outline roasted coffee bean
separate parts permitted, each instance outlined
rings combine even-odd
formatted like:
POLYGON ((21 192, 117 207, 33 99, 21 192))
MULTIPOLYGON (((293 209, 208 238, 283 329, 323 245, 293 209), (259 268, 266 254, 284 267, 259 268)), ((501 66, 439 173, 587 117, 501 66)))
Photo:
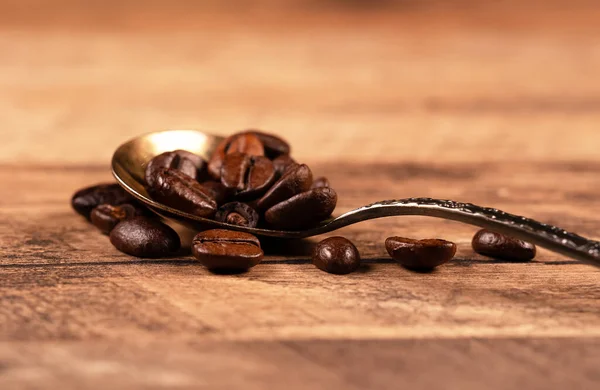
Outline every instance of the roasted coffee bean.
POLYGON ((261 141, 256 135, 248 133, 239 133, 231 136, 222 141, 215 149, 208 164, 208 172, 213 179, 219 180, 221 176, 221 170, 226 154, 241 153, 256 156, 264 156, 264 148, 261 141))
POLYGON ((290 155, 290 147, 288 143, 276 135, 256 130, 251 130, 247 132, 257 136, 263 144, 265 156, 271 159, 273 159, 281 155, 290 155))
POLYGON ((276 172, 276 177, 280 177, 289 169, 294 166, 298 165, 295 160, 288 155, 281 155, 273 160, 273 164, 276 172))
POLYGON ((198 178, 202 169, 205 164, 204 160, 199 156, 184 150, 174 150, 176 151, 166 152, 159 155, 150 160, 145 171, 145 179, 148 186, 152 188, 155 184, 154 182, 157 175, 160 170, 166 168, 171 168, 179 171, 195 179, 198 178))
POLYGON ((275 174, 273 166, 270 160, 265 157, 259 156, 253 156, 241 153, 235 153, 233 154, 228 154, 225 159, 221 171, 221 182, 225 187, 235 191, 236 198, 241 199, 245 199, 262 195, 269 187, 273 182, 275 178, 275 174))
POLYGON ((217 211, 215 218, 216 221, 227 223, 234 225, 254 228, 257 226, 259 219, 258 213, 251 207, 247 204, 239 202, 232 202, 222 205, 217 211))
POLYGON ((89 187, 77 191, 72 197, 71 204, 75 211, 89 220, 91 211, 100 204, 120 205, 121 204, 135 202, 135 199, 119 185, 115 183, 116 184, 102 184, 89 187))
POLYGON ((314 250, 312 258, 313 264, 318 268, 329 273, 338 274, 347 274, 356 270, 360 265, 360 256, 358 250, 352 242, 343 237, 336 236, 328 238, 318 243, 314 250))
POLYGON ((215 229, 199 233, 193 240, 192 247, 192 252, 195 258, 199 260, 203 265, 212 270, 244 270, 259 264, 263 257, 263 252, 260 246, 259 240, 251 234, 221 229, 215 229))
POLYGON ((205 190, 208 195, 215 200, 218 205, 226 203, 232 195, 232 191, 228 189, 220 182, 210 180, 199 183, 205 190))
POLYGON ((279 229, 300 229, 313 226, 330 216, 335 208, 337 201, 337 194, 332 188, 317 188, 296 195, 269 208, 265 214, 266 221, 274 228, 279 229))
POLYGON ((110 233, 110 241, 120 251, 134 256, 148 258, 163 257, 175 254, 180 248, 180 239, 176 232, 171 228, 158 220, 141 216, 124 220, 115 226, 110 233))
POLYGON ((472 246, 475 252, 483 255, 505 260, 522 262, 532 260, 536 254, 536 245, 508 236, 485 229, 482 229, 475 234, 472 241, 472 246))
POLYGON ((136 216, 140 216, 144 214, 144 211, 140 208, 131 204, 123 204, 115 206, 108 204, 101 204, 92 210, 91 215, 91 223, 95 226, 102 232, 108 235, 118 223, 122 221, 136 216))
POLYGON ((217 210, 217 204, 206 189, 199 183, 195 180, 179 171, 169 168, 164 168, 158 171, 154 181, 154 186, 149 189, 151 196, 159 202, 176 209, 201 217, 211 218, 217 210))
POLYGON ((330 183, 326 177, 318 177, 318 178, 314 180, 311 186, 311 188, 331 187, 330 183))
POLYGON ((425 270, 432 269, 451 260, 454 256, 456 252, 456 245, 449 241, 438 239, 429 239, 417 240, 400 237, 388 237, 385 242, 385 246, 388 252, 393 259, 405 267, 410 269, 425 270))
POLYGON ((261 210, 266 210, 278 203, 288 199, 295 195, 309 190, 312 183, 312 173, 310 169, 307 165, 302 164, 291 168, 268 190, 258 202, 257 205, 261 210))

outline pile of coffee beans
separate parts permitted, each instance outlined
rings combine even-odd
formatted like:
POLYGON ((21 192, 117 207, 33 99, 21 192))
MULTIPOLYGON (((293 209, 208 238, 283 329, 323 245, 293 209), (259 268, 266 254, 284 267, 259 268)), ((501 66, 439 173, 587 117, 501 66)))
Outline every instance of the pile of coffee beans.
MULTIPOLYGON (((313 173, 307 165, 298 163, 291 157, 289 144, 275 135, 253 130, 232 134, 220 143, 208 161, 188 151, 178 150, 163 153, 150 160, 145 167, 145 185, 149 194, 158 202, 193 215, 237 226, 285 230, 295 230, 313 227, 329 217, 337 204, 337 196, 326 177, 313 178, 313 173)), ((119 250, 130 255, 144 258, 163 257, 180 254, 181 242, 177 233, 117 184, 100 184, 77 191, 72 198, 72 207, 105 234, 110 235, 110 242, 119 250)), ((259 264, 264 255, 259 239, 251 234, 223 229, 214 229, 198 233, 193 239, 191 249, 193 256, 211 271, 244 271, 259 264)), ((406 268, 416 270, 430 270, 451 260, 458 249, 454 243, 440 239, 426 239, 418 240, 394 236, 385 240, 385 247, 392 258, 406 268)), ((356 271, 361 265, 360 255, 355 245, 346 238, 337 236, 320 241, 313 250, 312 260, 314 265, 327 273, 346 274, 356 271)), ((535 245, 484 229, 478 232, 472 240, 472 248, 479 254, 510 261, 529 261, 536 255, 535 245)))
POLYGON ((262 227, 274 229, 296 230, 312 227, 329 217, 334 210, 337 202, 337 195, 326 178, 322 177, 313 180, 312 170, 306 165, 297 163, 291 156, 289 143, 272 134, 250 130, 231 135, 219 144, 208 161, 187 151, 177 150, 157 155, 146 165, 145 178, 148 193, 156 200, 168 206, 197 216, 246 227, 262 227))

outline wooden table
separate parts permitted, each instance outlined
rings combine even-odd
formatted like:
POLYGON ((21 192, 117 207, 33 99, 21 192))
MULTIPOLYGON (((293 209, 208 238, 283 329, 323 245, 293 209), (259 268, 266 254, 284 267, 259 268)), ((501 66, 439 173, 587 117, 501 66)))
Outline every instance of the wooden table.
POLYGON ((552 223, 596 239, 600 238, 600 158, 598 154, 600 94, 599 10, 594 1, 498 2, 484 6, 476 2, 372 2, 248 1, 234 10, 216 2, 105 2, 54 1, 51 5, 30 0, 8 0, 0 5, 0 352, 0 389, 164 388, 411 389, 597 388, 600 383, 600 271, 543 250, 532 263, 518 264, 492 260, 472 253, 469 242, 476 228, 448 221, 413 217, 392 218, 362 223, 338 232, 356 242, 365 263, 358 273, 340 277, 323 273, 310 264, 308 255, 315 241, 271 243, 267 260, 244 275, 212 275, 188 257, 142 261, 121 254, 69 207, 69 196, 80 187, 111 179, 107 162, 118 143, 143 132, 167 128, 201 128, 223 134, 250 126, 278 132, 293 142, 295 156, 330 178, 339 195, 339 212, 381 199, 426 195, 484 204, 552 223), (459 244, 456 259, 430 274, 413 273, 390 262, 382 243, 388 235, 447 238, 459 244))

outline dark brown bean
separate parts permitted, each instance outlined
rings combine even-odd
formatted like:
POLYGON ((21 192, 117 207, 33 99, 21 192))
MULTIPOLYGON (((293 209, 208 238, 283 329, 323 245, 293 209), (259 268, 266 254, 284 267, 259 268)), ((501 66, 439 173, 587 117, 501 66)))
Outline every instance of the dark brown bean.
POLYGON ((226 203, 232 195, 232 191, 228 189, 220 182, 210 180, 199 183, 205 190, 208 195, 215 200, 218 205, 226 203))
POLYGON ((234 225, 248 227, 252 228, 256 227, 259 221, 259 215, 254 209, 245 203, 237 202, 230 202, 220 207, 217 211, 215 218, 216 221, 227 223, 234 225))
POLYGON ((330 216, 335 208, 337 201, 337 194, 332 188, 317 188, 299 194, 277 204, 268 209, 265 214, 266 221, 274 228, 279 229, 300 229, 313 226, 330 216))
POLYGON ((135 199, 119 185, 115 183, 113 184, 101 184, 85 188, 78 191, 72 196, 71 204, 74 210, 89 220, 91 211, 101 204, 119 205, 121 204, 135 202, 135 199))
POLYGON ((273 164, 276 172, 276 177, 281 177, 286 171, 294 166, 298 165, 296 161, 288 155, 281 155, 273 160, 273 164))
POLYGON ((188 176, 178 171, 171 168, 164 168, 158 172, 155 181, 155 185, 149 189, 151 196, 159 202, 176 209, 201 217, 211 218, 217 210, 217 204, 211 197, 207 190, 195 180, 188 176))
POLYGON ((482 229, 475 234, 472 241, 472 246, 475 252, 484 255, 504 260, 522 262, 532 260, 536 254, 536 245, 508 236, 485 229, 482 229))
POLYGON ((184 150, 174 150, 176 151, 166 152, 159 155, 150 160, 146 167, 145 174, 145 181, 149 187, 153 187, 155 184, 155 178, 160 170, 166 168, 171 168, 189 176, 194 179, 198 178, 205 164, 204 160, 199 156, 184 150))
POLYGON ((137 216, 144 215, 144 211, 138 207, 131 204, 123 204, 115 206, 107 204, 102 204, 94 208, 91 214, 91 223, 95 226, 102 232, 108 235, 116 225, 123 220, 137 216))
POLYGON ((318 268, 329 273, 338 274, 347 274, 356 270, 360 265, 360 256, 358 250, 352 242, 343 237, 336 236, 328 238, 318 243, 314 250, 312 258, 313 264, 318 268))
POLYGON ((247 199, 262 195, 269 187, 273 182, 275 178, 274 168, 270 160, 265 157, 259 156, 253 156, 241 153, 227 154, 224 161, 221 172, 221 182, 225 187, 233 190, 237 199, 247 199))
POLYGON ((388 237, 385 242, 385 246, 388 252, 393 259, 408 269, 425 270, 432 269, 451 260, 454 256, 456 252, 456 245, 449 241, 438 239, 429 239, 417 240, 400 237, 388 237))
POLYGON ((210 159, 208 165, 208 172, 211 177, 216 180, 219 180, 221 176, 221 170, 226 154, 241 153, 257 156, 264 156, 264 148, 260 140, 256 135, 248 133, 237 133, 225 139, 217 146, 210 159))
POLYGON ((263 145, 265 154, 268 158, 273 159, 281 155, 289 155, 291 150, 289 145, 286 141, 275 135, 256 130, 249 130, 248 133, 254 134, 259 138, 263 145))
POLYGON ((331 187, 330 183, 326 177, 318 177, 318 178, 314 180, 311 186, 311 188, 331 187))
POLYGON ((120 251, 134 256, 146 258, 164 257, 175 254, 180 248, 180 239, 176 232, 171 228, 158 220, 140 216, 127 219, 116 225, 110 234, 110 241, 120 251))
POLYGON ((309 190, 312 183, 312 173, 310 169, 307 165, 303 164, 291 168, 268 190, 258 202, 257 205, 261 210, 266 210, 278 203, 288 199, 295 195, 309 190))
POLYGON ((193 240, 192 247, 192 252, 195 258, 199 260, 202 264, 211 270, 245 270, 259 264, 263 257, 263 252, 260 246, 259 240, 251 234, 221 229, 215 229, 199 233, 193 240))

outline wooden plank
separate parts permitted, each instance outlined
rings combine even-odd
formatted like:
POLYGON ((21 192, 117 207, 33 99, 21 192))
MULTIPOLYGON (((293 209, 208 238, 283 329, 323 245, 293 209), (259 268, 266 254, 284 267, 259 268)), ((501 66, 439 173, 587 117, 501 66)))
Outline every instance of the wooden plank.
POLYGON ((397 340, 258 342, 241 343, 221 342, 199 342, 181 343, 158 339, 146 343, 93 341, 84 342, 0 343, 0 387, 18 390, 48 388, 59 384, 62 389, 102 389, 111 388, 144 389, 182 388, 223 389, 244 388, 249 390, 266 388, 311 389, 396 389, 406 387, 419 390, 443 387, 447 389, 491 389, 524 388, 536 390, 555 389, 592 389, 597 387, 598 377, 597 363, 600 358, 600 338, 577 339, 563 338, 518 339, 397 340))

